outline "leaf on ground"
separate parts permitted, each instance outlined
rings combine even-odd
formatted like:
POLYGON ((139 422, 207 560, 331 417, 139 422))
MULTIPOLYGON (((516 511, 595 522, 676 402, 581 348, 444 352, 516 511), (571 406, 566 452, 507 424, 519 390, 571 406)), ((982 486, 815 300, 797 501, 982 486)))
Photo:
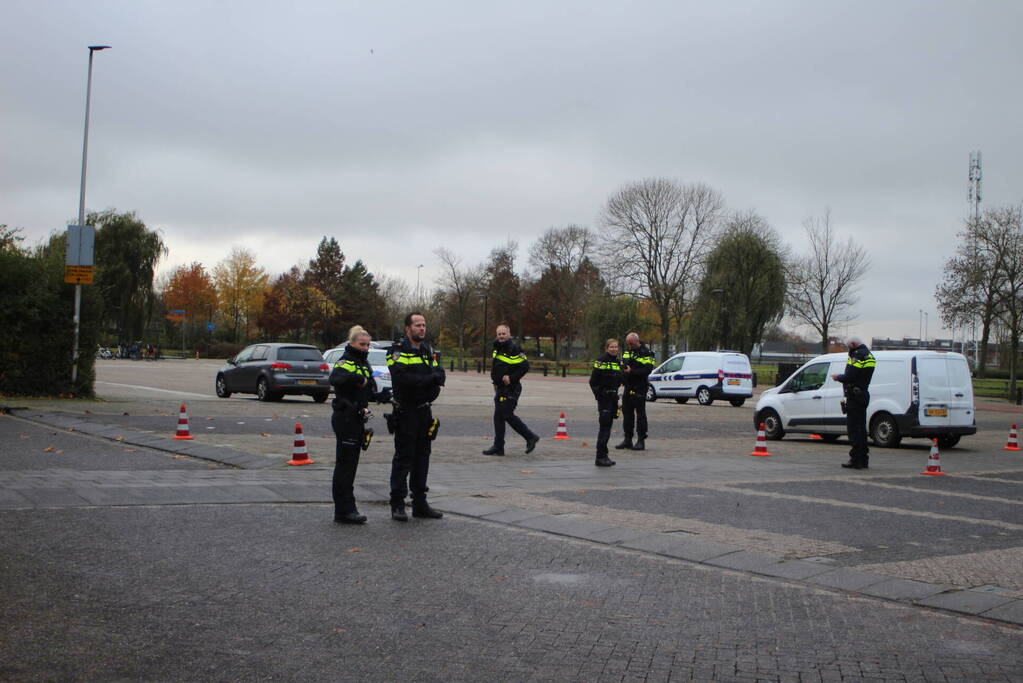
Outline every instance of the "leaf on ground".
POLYGON ((588 447, 588 442, 581 442, 581 446, 584 447, 588 447))
POLYGON ((190 456, 178 454, 171 456, 175 459, 184 459, 189 457, 190 456))
POLYGON ((114 439, 117 441, 124 441, 124 437, 122 436, 118 436, 114 439))
POLYGON ((27 439, 30 438, 30 435, 26 434, 21 434, 20 433, 19 438, 23 439, 27 439))
POLYGON ((523 469, 518 471, 521 473, 526 474, 531 474, 535 473, 535 470, 525 469, 523 469))
POLYGON ((259 433, 259 436, 262 437, 270 437, 271 435, 267 433, 259 433))
POLYGON ((53 453, 56 449, 52 446, 48 446, 43 449, 43 451, 49 453, 53 453))
POLYGON ((347 632, 346 629, 338 627, 333 629, 333 632, 338 633, 343 633, 347 632))
POLYGON ((355 547, 356 548, 351 548, 344 551, 345 552, 353 553, 357 552, 361 552, 361 548, 355 547))

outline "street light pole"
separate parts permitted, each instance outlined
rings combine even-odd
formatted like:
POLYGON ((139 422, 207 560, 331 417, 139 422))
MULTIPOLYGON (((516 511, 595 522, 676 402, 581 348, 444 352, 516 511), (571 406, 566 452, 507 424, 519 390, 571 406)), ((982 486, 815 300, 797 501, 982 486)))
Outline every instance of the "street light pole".
POLYGON ((485 373, 486 371, 486 355, 487 327, 488 305, 488 295, 484 294, 480 296, 484 302, 483 327, 481 337, 482 355, 482 368, 485 373))
MULTIPOLYGON (((79 226, 85 226, 85 199, 88 141, 90 114, 92 67, 94 52, 110 48, 110 46, 100 45, 88 46, 89 54, 87 77, 87 85, 83 145, 78 222, 79 226)), ((75 290, 73 322, 74 326, 73 345, 72 386, 77 382, 79 355, 80 321, 81 303, 81 283, 76 283, 75 290)))

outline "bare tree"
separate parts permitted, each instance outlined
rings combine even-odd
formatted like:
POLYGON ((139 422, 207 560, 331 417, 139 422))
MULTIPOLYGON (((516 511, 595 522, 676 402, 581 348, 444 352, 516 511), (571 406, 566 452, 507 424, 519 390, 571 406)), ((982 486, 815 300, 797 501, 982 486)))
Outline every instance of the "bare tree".
POLYGON ((475 300, 479 297, 482 275, 480 267, 466 268, 461 266, 461 259, 446 248, 441 247, 434 251, 443 268, 440 284, 442 299, 447 310, 451 326, 456 327, 460 358, 465 349, 466 326, 475 300))
POLYGON ((386 320, 390 321, 390 331, 392 338, 398 335, 402 329, 401 324, 402 316, 414 306, 412 287, 404 279, 384 275, 379 278, 379 291, 384 303, 386 320))
POLYGON ((935 296, 939 312, 944 323, 950 327, 972 325, 979 315, 981 326, 980 348, 975 359, 977 375, 983 377, 986 369, 988 343, 996 322, 1006 254, 1003 250, 992 246, 1000 240, 995 235, 999 221, 999 209, 988 210, 980 220, 969 219, 965 230, 959 234, 961 239, 955 255, 947 260, 944 267, 944 281, 936 287, 935 296))
POLYGON ((549 228, 530 248, 530 263, 540 272, 534 287, 538 302, 546 309, 542 315, 549 322, 554 342, 554 355, 558 358, 559 340, 563 338, 569 346, 580 330, 584 310, 597 270, 592 260, 597 239, 590 230, 582 226, 571 224, 561 228, 549 228))
POLYGON ((723 208, 723 199, 717 191, 702 183, 682 185, 668 179, 649 179, 626 185, 608 199, 602 215, 603 232, 601 247, 603 271, 613 291, 647 299, 660 317, 662 356, 667 357, 672 323, 678 326, 689 307, 701 276, 705 257, 713 245, 723 208))
POLYGON ((844 245, 836 243, 829 208, 821 218, 811 217, 803 222, 809 247, 809 253, 792 261, 787 270, 789 294, 787 309, 790 315, 798 321, 811 327, 820 335, 822 352, 827 353, 830 330, 834 324, 848 321, 847 313, 856 302, 856 287, 869 268, 869 258, 864 249, 855 244, 851 236, 844 245))

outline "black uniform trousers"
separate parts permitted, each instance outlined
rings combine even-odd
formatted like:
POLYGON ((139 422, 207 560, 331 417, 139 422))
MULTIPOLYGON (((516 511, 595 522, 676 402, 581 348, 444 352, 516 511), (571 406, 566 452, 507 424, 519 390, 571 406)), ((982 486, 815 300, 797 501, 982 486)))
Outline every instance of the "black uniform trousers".
POLYGON ((494 396, 494 410, 493 419, 495 436, 493 446, 499 449, 503 449, 505 442, 506 424, 510 426, 518 435, 527 440, 538 438, 515 413, 519 396, 499 393, 494 396))
POLYGON ((597 398, 599 431, 597 439, 596 452, 596 457, 607 457, 609 452, 608 449, 608 443, 614 419, 617 412, 618 402, 617 392, 600 393, 597 398))
POLYGON ((413 503, 426 501, 428 469, 432 444, 428 431, 433 421, 432 410, 428 404, 419 407, 396 410, 395 451, 393 458, 390 479, 390 505, 403 504, 411 488, 413 503))
POLYGON ((867 466, 869 458, 869 449, 867 443, 868 432, 866 424, 866 415, 869 402, 869 391, 857 387, 851 387, 846 399, 846 407, 847 433, 851 444, 850 457, 854 463, 867 466))
POLYGON ((645 392, 640 395, 639 390, 625 389, 622 399, 623 432, 626 439, 631 440, 634 434, 642 440, 647 438, 648 430, 648 425, 646 411, 646 399, 645 392))
POLYGON ((336 438, 336 460, 332 480, 332 493, 335 509, 335 516, 357 511, 353 490, 354 482, 359 461, 364 430, 364 421, 352 411, 336 411, 332 413, 331 422, 336 438))

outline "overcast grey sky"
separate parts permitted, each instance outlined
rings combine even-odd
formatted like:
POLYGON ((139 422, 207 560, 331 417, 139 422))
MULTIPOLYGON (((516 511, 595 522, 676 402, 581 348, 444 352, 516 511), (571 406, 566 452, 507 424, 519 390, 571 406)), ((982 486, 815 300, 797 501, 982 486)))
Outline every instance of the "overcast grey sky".
POLYGON ((0 223, 23 228, 32 244, 63 228, 77 213, 88 44, 113 45, 95 57, 87 207, 137 211, 150 227, 160 229, 170 250, 163 269, 199 260, 211 268, 236 245, 249 247, 272 273, 309 260, 323 235, 336 236, 349 259, 363 258, 372 271, 414 280, 422 262, 424 287, 440 272, 431 251, 443 244, 473 263, 510 238, 518 240, 523 267, 527 246, 548 227, 576 223, 596 227, 602 204, 623 183, 659 176, 709 184, 722 192, 730 209, 757 209, 796 252, 802 251, 803 219, 829 209, 840 237, 851 236, 868 250, 873 263, 848 332, 865 336, 917 336, 923 308, 932 338, 940 325, 932 294, 967 213, 968 158, 972 150, 982 150, 986 207, 1023 201, 1020 119, 1023 4, 1014 2, 533 2, 351 2, 3 0, 0 4, 0 151, 0 223))

